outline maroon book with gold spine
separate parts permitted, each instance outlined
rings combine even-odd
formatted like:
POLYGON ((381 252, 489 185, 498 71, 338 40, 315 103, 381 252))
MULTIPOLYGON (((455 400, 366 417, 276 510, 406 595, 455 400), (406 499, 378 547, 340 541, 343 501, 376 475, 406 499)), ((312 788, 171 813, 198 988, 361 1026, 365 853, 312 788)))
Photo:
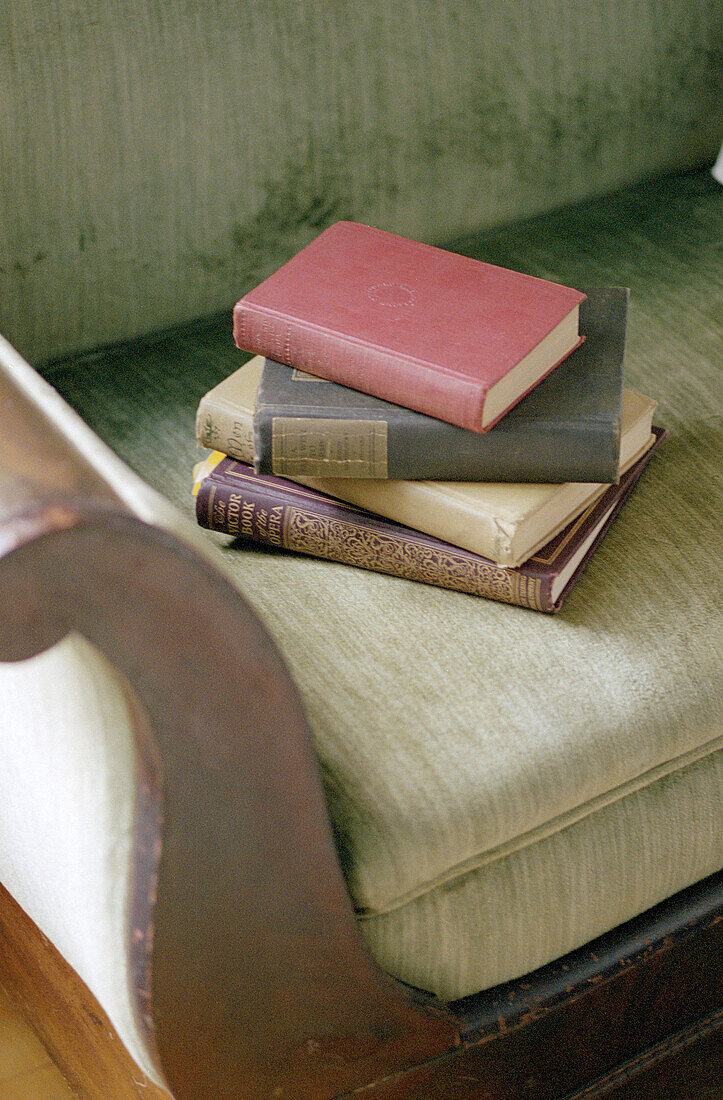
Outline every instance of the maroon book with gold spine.
POLYGON ((557 612, 615 516, 630 493, 666 432, 656 427, 651 448, 591 506, 519 568, 505 568, 482 557, 284 479, 255 473, 252 467, 216 452, 196 467, 194 487, 197 520, 201 526, 260 543, 546 612, 557 612))

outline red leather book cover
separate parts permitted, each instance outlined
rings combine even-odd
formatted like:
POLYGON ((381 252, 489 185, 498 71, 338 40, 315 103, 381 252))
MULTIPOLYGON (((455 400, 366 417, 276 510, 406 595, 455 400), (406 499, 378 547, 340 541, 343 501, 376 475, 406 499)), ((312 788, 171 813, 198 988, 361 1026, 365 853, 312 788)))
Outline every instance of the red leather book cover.
POLYGON ((578 345, 577 310, 585 295, 569 287, 489 264, 353 222, 337 222, 238 302, 234 310, 234 337, 238 347, 473 431, 487 430, 578 345))

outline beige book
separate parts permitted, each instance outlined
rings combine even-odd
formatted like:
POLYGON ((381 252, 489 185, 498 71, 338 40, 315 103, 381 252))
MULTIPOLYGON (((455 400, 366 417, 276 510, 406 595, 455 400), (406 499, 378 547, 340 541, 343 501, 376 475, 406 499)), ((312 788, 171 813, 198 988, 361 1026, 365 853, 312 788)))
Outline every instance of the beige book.
MULTIPOLYGON (((294 477, 290 479, 475 553, 510 568, 522 564, 606 491, 607 485, 595 483, 538 484, 315 478, 294 477)), ((197 415, 197 437, 202 444, 253 465, 253 412, 264 359, 258 355, 202 398, 197 415)), ((620 459, 621 475, 650 447, 652 433, 652 418, 657 402, 625 388, 622 403, 620 459)))

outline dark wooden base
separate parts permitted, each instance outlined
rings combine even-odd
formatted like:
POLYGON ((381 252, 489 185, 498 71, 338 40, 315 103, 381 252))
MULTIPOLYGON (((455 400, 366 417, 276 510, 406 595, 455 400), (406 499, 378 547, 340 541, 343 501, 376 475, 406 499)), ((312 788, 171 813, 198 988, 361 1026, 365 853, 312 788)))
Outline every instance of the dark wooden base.
POLYGON ((723 1095, 723 876, 716 874, 569 955, 517 981, 510 982, 448 1006, 460 1023, 461 1045, 455 1052, 358 1092, 366 1100, 599 1100, 719 1100, 723 1095))
MULTIPOLYGON (((720 906, 723 890, 719 876, 695 887, 575 953, 527 977, 448 1006, 462 1029, 462 1042, 455 1051, 398 1074, 385 1074, 358 1089, 335 1094, 360 1100, 702 1100, 723 1099, 723 923, 720 906)), ((0 983, 16 1002, 81 1100, 170 1100, 170 1093, 152 1083, 132 1060, 96 999, 16 902, 0 886, 0 983)), ((238 1099, 267 1095, 238 1080, 238 1099)), ((314 1087, 287 1095, 295 1100, 321 1095, 314 1087)))

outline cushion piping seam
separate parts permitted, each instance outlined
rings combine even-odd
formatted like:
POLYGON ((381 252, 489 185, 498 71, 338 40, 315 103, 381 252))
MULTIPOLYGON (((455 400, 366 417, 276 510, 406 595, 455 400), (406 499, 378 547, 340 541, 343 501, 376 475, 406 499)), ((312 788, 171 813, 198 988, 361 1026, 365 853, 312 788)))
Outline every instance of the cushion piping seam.
POLYGON ((713 755, 723 746, 723 734, 671 760, 656 765, 630 780, 579 805, 487 851, 480 852, 454 865, 436 877, 379 906, 360 906, 355 908, 355 915, 359 921, 368 921, 391 914, 437 889, 450 884, 467 874, 481 869, 549 838, 582 821, 608 806, 615 804, 663 779, 682 771, 701 760, 713 755))

